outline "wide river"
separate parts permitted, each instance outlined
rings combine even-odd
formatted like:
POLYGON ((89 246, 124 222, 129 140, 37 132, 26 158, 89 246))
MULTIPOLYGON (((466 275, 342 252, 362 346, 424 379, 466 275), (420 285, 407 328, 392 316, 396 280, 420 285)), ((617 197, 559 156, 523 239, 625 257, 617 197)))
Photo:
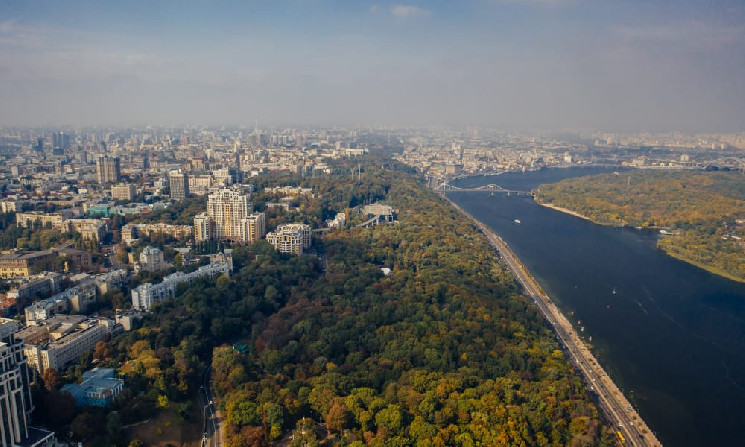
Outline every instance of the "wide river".
MULTIPOLYGON (((504 239, 586 340, 592 337, 593 352, 665 446, 745 446, 745 285, 722 278, 668 256, 656 248, 657 232, 602 226, 535 204, 531 197, 477 192, 449 192, 448 196, 504 239)), ((572 168, 465 178, 452 183, 463 188, 495 183, 512 190, 528 190, 566 178, 603 172, 600 168, 572 168)))

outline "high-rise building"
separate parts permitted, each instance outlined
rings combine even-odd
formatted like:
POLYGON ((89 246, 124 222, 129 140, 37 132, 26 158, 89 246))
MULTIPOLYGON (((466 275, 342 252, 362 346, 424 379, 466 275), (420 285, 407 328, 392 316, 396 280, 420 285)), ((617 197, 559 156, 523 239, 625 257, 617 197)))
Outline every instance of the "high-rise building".
POLYGON ((240 226, 241 238, 244 242, 251 243, 258 241, 265 235, 266 232, 265 213, 253 213, 241 220, 240 226))
POLYGON ((120 181, 121 177, 120 159, 118 157, 100 156, 97 160, 96 165, 97 179, 99 184, 115 183, 120 181))
POLYGON ((242 219, 248 216, 248 215, 253 208, 248 195, 236 188, 220 188, 208 196, 207 215, 215 221, 215 238, 219 240, 226 239, 231 239, 236 240, 240 239, 240 224, 242 219))
POLYGON ((195 242, 198 243, 210 240, 214 238, 214 223, 212 219, 205 213, 200 213, 195 216, 194 221, 194 230, 195 242))
POLYGON ((29 426, 31 413, 33 409, 28 369, 23 352, 23 342, 15 340, 15 334, 18 330, 18 322, 0 317, 0 382, 2 386, 0 390, 0 446, 5 447, 18 446, 51 447, 57 445, 54 433, 29 426))
POLYGON ((179 200, 189 197, 189 180, 188 175, 184 173, 180 171, 171 171, 168 175, 169 179, 170 193, 170 198, 179 200))
POLYGON ((71 148, 71 142, 70 135, 66 134, 63 132, 54 132, 53 135, 53 149, 63 149, 63 150, 71 148))
POLYGON ((241 242, 254 242, 263 237, 265 230, 265 217, 263 213, 251 213, 252 207, 248 194, 237 187, 231 188, 221 188, 214 191, 208 196, 207 212, 197 215, 194 220, 195 241, 200 242, 213 239, 222 240, 231 240, 241 242))

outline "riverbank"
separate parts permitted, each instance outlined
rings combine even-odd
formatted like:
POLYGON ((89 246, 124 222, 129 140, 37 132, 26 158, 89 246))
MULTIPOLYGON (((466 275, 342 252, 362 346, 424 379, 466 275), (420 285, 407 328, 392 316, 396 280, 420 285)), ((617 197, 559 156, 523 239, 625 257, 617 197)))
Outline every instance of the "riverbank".
POLYGON ((745 278, 735 276, 713 266, 692 260, 679 253, 673 252, 666 249, 666 247, 658 244, 658 248, 663 251, 666 255, 709 272, 727 279, 740 283, 745 283, 745 278))
MULTIPOLYGON (((727 279, 741 283, 745 283, 745 278, 736 276, 714 266, 693 260, 680 253, 671 250, 665 245, 657 243, 657 247, 668 256, 702 269, 709 272, 727 279)), ((534 199, 535 203, 541 206, 583 219, 598 225, 611 226, 615 225, 605 222, 600 222, 578 212, 549 203, 544 203, 534 199)), ((662 227, 647 227, 651 230, 666 229, 662 227)))
POLYGON ((679 236, 659 242, 658 247, 675 258, 704 269, 709 272, 740 282, 745 282, 745 269, 742 262, 743 247, 739 242, 745 238, 745 228, 735 222, 745 220, 745 177, 737 173, 725 172, 662 172, 652 173, 636 171, 621 175, 604 174, 578 177, 539 185, 536 194, 536 203, 556 209, 601 225, 624 225, 635 228, 677 231, 679 236))
POLYGON ((598 224, 605 225, 609 224, 604 224, 596 221, 587 216, 584 215, 566 208, 561 207, 554 205, 550 203, 544 203, 534 200, 536 204, 548 208, 567 214, 598 224))
POLYGON ((621 443, 636 446, 661 446, 659 441, 596 359, 574 328, 549 297, 543 291, 529 272, 503 240, 495 234, 485 225, 445 196, 443 197, 457 210, 469 219, 474 222, 513 273, 516 279, 522 286, 527 297, 531 298, 553 330, 565 350, 566 354, 581 374, 589 390, 596 393, 598 405, 614 428, 621 443))

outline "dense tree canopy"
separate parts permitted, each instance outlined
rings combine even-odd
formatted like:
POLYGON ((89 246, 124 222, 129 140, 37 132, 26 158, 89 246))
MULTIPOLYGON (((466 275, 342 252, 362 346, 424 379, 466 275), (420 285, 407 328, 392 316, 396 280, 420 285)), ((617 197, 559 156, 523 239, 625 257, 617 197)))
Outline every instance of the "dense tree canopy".
MULTIPOLYGON (((161 408, 187 405, 199 389, 206 368, 211 365, 213 386, 227 424, 228 446, 268 445, 283 439, 294 445, 450 446, 503 445, 614 445, 612 433, 601 422, 586 388, 568 363, 554 337, 477 228, 409 173, 394 165, 384 171, 378 161, 363 163, 361 179, 350 177, 348 167, 338 167, 334 175, 314 178, 287 177, 301 186, 313 188, 314 196, 300 201, 306 221, 316 224, 345 210, 354 222, 356 205, 382 200, 397 209, 399 222, 367 228, 354 227, 314 235, 314 253, 301 256, 279 255, 266 241, 234 249, 235 274, 180 287, 176 298, 160 302, 142 323, 142 327, 96 347, 94 355, 100 365, 120 366, 128 386, 117 406, 117 421, 97 421, 99 439, 110 439, 119 426, 142 420, 161 408), (386 277, 380 267, 392 269, 386 277)), ((82 435, 91 415, 83 412, 71 423, 82 435)), ((277 223, 298 217, 279 213, 271 217, 277 223)), ((273 184, 269 178, 259 187, 273 184)))
MULTIPOLYGON (((326 424, 317 436, 328 436, 345 445, 598 445, 611 442, 582 383, 574 373, 538 314, 518 290, 512 278, 474 226, 409 175, 377 169, 365 172, 363 176, 377 196, 399 210, 399 223, 329 233, 322 241, 326 269, 308 288, 284 294, 277 311, 262 309, 267 318, 253 319, 249 354, 242 355, 227 347, 216 348, 213 355, 214 380, 226 412, 232 445, 256 445, 256 428, 262 430, 261 442, 274 441, 293 426, 298 437, 316 437, 308 427, 308 420, 326 424), (384 265, 393 271, 387 278, 380 270, 384 265)), ((347 183, 330 181, 321 187, 342 207, 355 187, 347 183)), ((260 265, 246 267, 255 275, 260 265)))

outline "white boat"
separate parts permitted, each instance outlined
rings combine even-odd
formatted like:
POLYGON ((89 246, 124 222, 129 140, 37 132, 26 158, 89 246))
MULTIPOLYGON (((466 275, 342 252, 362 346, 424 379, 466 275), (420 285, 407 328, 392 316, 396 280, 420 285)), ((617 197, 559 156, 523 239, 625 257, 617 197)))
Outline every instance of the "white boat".
POLYGON ((517 224, 521 224, 521 221, 518 219, 514 219, 514 222, 517 224))

